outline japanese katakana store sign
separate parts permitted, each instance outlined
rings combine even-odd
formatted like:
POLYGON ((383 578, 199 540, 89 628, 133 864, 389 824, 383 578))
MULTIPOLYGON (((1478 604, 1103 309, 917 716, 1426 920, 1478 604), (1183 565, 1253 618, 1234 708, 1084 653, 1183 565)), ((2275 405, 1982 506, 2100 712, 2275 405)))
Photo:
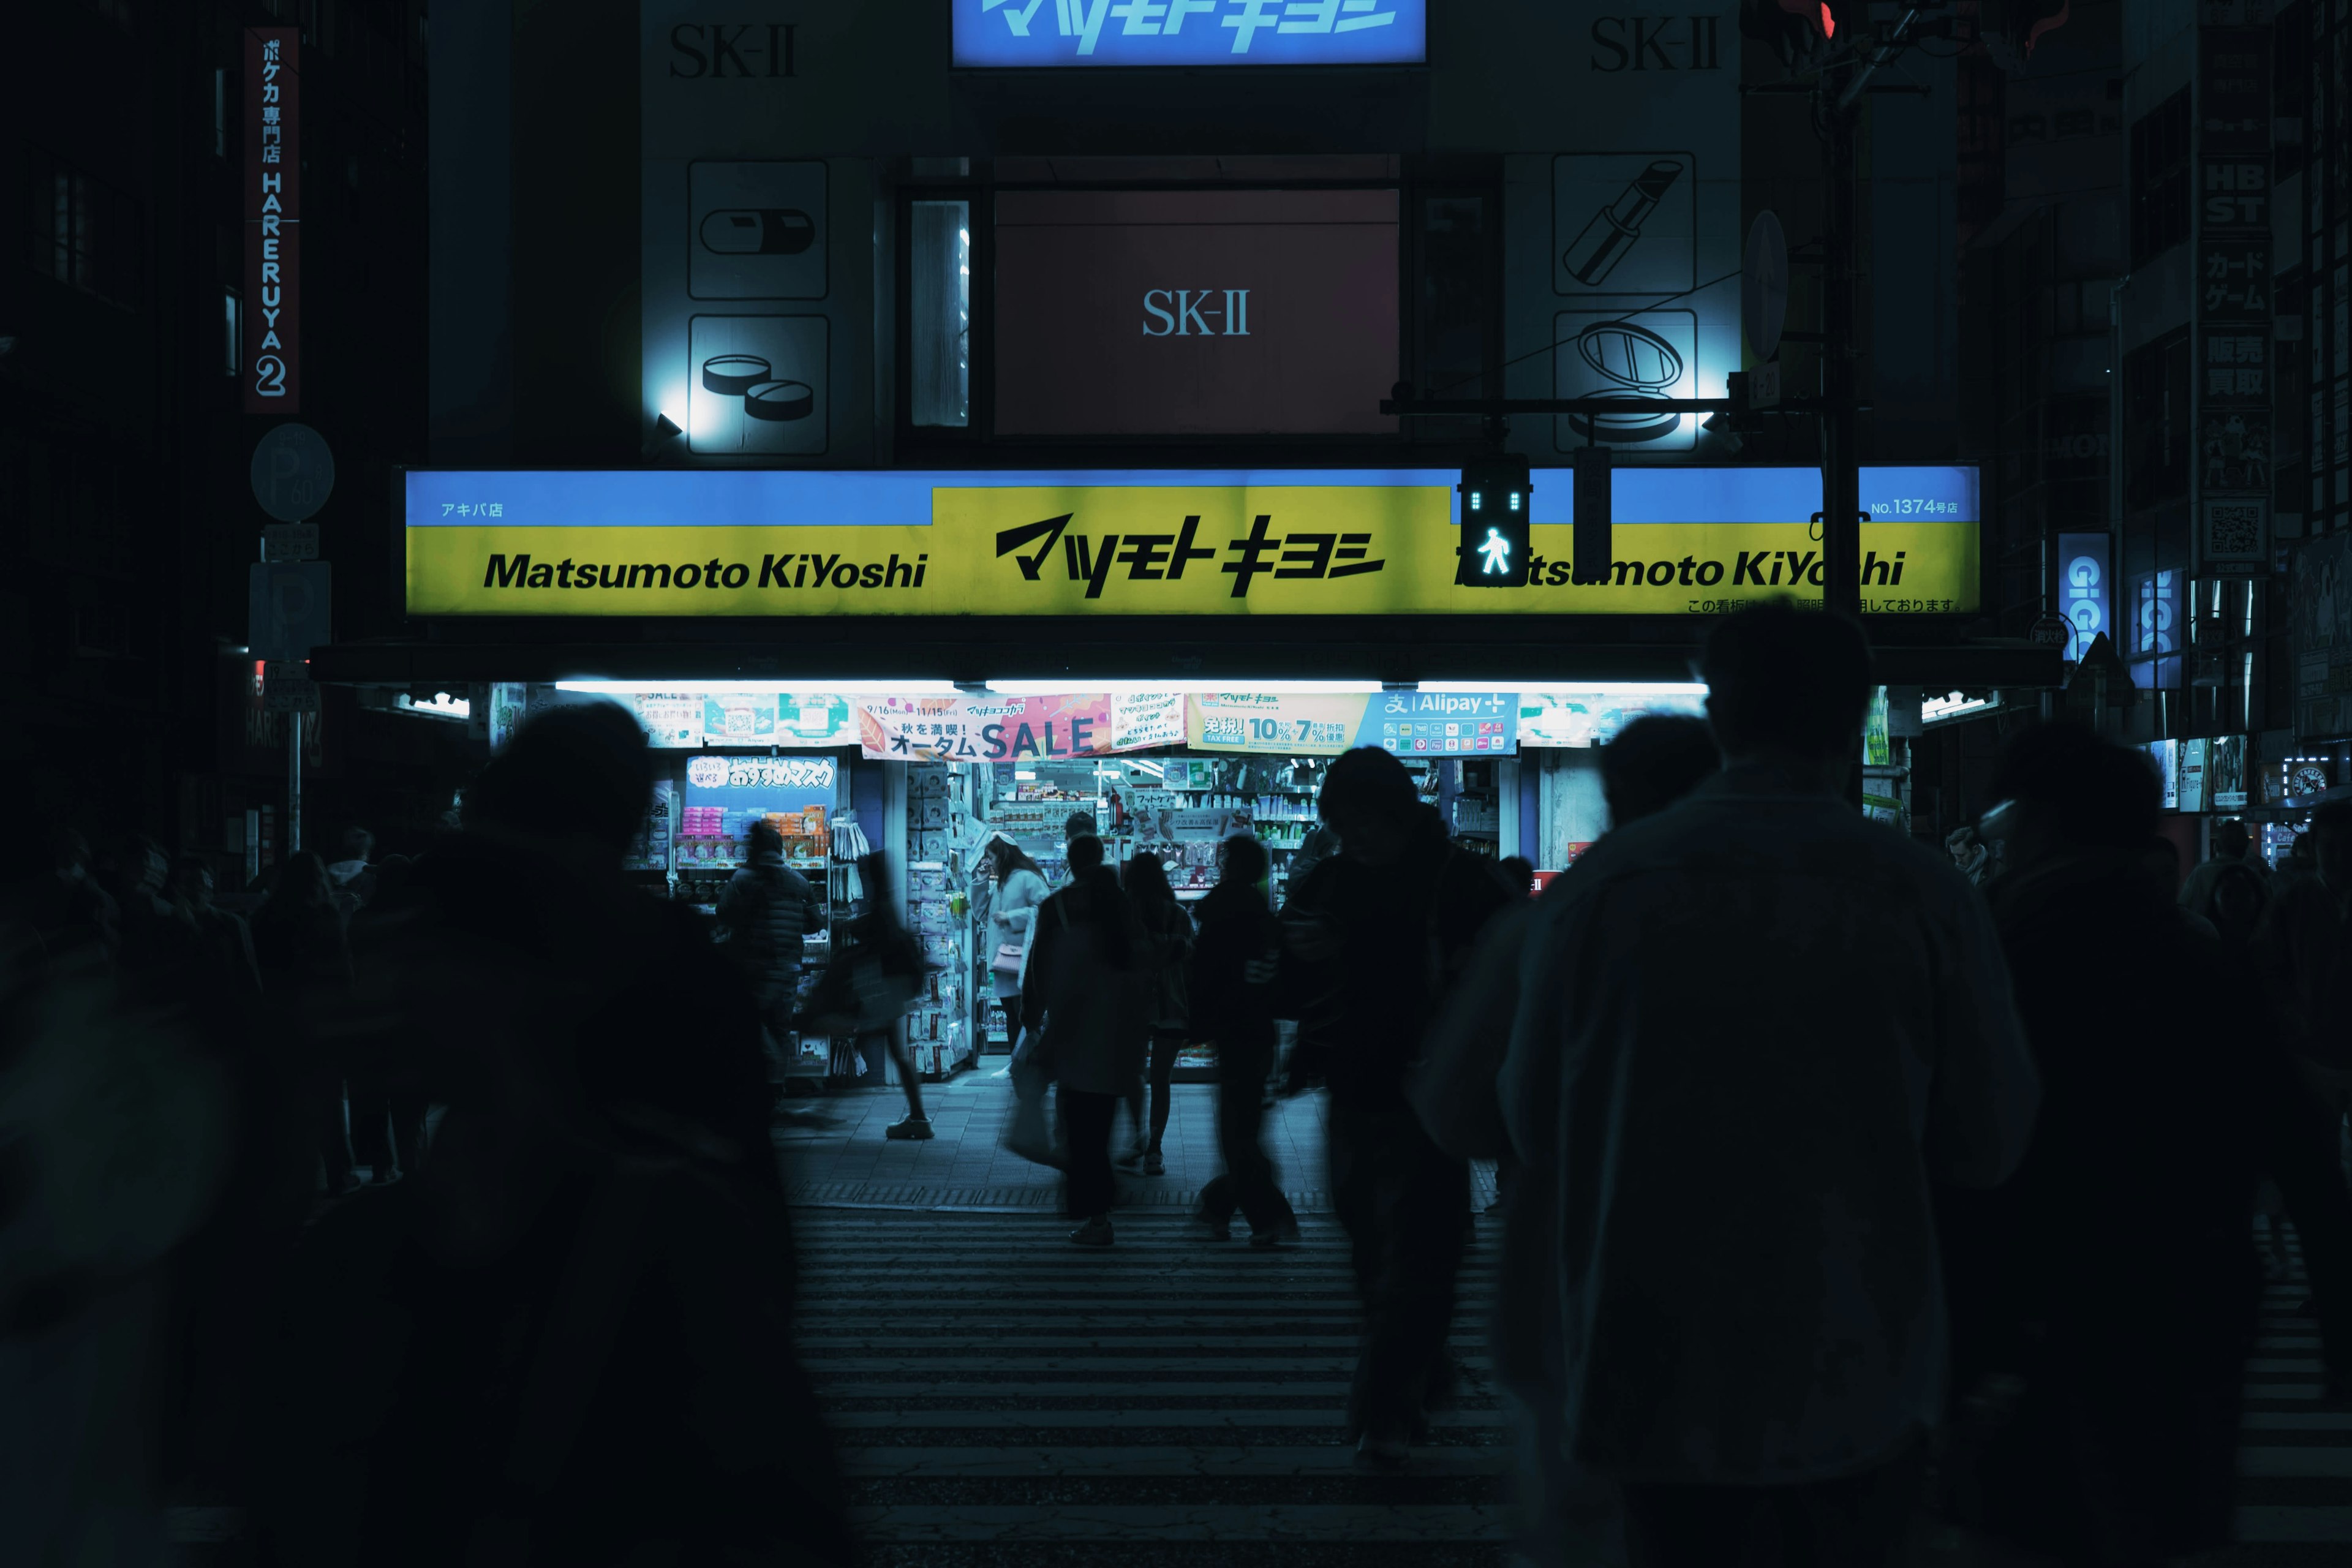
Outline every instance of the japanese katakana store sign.
MULTIPOLYGON (((407 608, 416 615, 744 616, 1016 616, 1720 614, 1765 597, 1818 598, 1822 574, 1817 469, 1623 469, 1617 481, 1614 558, 1603 584, 1570 582, 1571 487, 1565 470, 1537 471, 1529 581, 1518 593, 1494 593, 1455 584, 1456 473, 1434 470, 1066 474, 642 470, 608 473, 412 473, 406 476, 407 608)), ((1973 468, 1866 468, 1863 577, 1866 608, 1882 613, 1962 613, 1979 603, 1979 528, 1973 468)))
POLYGON ((1425 58, 1425 0, 953 0, 953 64, 959 68, 1202 67, 1254 64, 1281 66, 1418 64, 1425 58))
POLYGON ((241 352, 245 412, 291 415, 299 408, 299 27, 247 28, 246 38, 245 183, 247 231, 241 352))

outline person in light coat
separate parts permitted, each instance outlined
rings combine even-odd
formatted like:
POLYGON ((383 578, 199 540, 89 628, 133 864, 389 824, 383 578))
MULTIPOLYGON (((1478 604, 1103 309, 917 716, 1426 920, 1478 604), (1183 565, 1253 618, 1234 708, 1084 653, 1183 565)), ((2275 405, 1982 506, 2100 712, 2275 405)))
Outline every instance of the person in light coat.
POLYGON ((1009 838, 1000 835, 990 839, 984 847, 995 882, 988 923, 994 943, 992 955, 1002 955, 1008 947, 1020 950, 1020 963, 1010 971, 992 965, 993 989, 1006 1017, 1008 1050, 1018 1049, 1023 1025, 1022 976, 1026 968, 1027 952, 1037 908, 1047 897, 1047 883, 1037 863, 1009 838))

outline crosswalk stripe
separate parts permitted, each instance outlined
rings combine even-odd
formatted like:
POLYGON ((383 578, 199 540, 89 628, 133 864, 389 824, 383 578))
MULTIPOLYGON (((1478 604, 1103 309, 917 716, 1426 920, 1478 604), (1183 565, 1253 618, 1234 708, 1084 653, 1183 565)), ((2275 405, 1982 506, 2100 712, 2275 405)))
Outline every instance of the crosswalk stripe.
POLYGON ((1073 1542, 1264 1542, 1270 1538, 1304 1542, 1412 1539, 1430 1543, 1502 1541, 1507 1534, 1507 1510, 1500 1505, 1427 1505, 1301 1504, 1196 1506, 1139 1506, 1070 1503, 1038 1506, 908 1506, 859 1509, 853 1513, 871 1540, 901 1542, 997 1540, 1020 1542, 1025 1548, 1073 1542))
POLYGON ((2321 1477, 2352 1479, 2352 1447, 2331 1446, 2324 1447, 2242 1447, 2239 1455, 2239 1474, 2251 1478, 2321 1477))
MULTIPOLYGON (((842 1451, 844 1467, 852 1477, 1004 1477, 1318 1476, 1358 1473, 1352 1447, 1334 1441, 1317 1447, 1245 1447, 1224 1448, 1165 1446, 856 1447, 842 1451)), ((1508 1451, 1490 1447, 1455 1445, 1418 1450, 1412 1468, 1414 1475, 1494 1476, 1508 1469, 1508 1451)))
MULTIPOLYGON (((1229 1428, 1245 1432, 1275 1427, 1328 1427, 1337 1434, 1343 1419, 1340 1410, 1334 1405, 1318 1409, 1214 1410, 1162 1408, 1122 1409, 1010 1409, 982 1412, 935 1408, 917 1411, 845 1410, 828 1414, 829 1425, 845 1430, 972 1430, 983 1426, 1013 1429, 1033 1427, 1210 1431, 1229 1428)), ((1499 1409, 1441 1411, 1431 1418, 1434 1428, 1488 1433, 1508 1426, 1508 1414, 1499 1409)))
POLYGON ((2239 1542, 2252 1543, 2352 1543, 2352 1506, 2263 1506, 2242 1508, 2236 1511, 2234 1535, 2239 1542))

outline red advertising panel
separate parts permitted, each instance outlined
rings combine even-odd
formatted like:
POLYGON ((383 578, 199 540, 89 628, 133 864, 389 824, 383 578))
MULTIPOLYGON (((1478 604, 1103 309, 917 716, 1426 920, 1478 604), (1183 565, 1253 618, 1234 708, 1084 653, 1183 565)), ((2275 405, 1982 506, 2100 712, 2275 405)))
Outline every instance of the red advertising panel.
POLYGON ((995 309, 996 430, 1012 435, 1385 433, 1395 424, 1376 411, 1398 377, 1398 195, 1379 191, 1011 192, 997 198, 995 309))
POLYGON ((242 364, 245 380, 244 409, 249 413, 294 414, 299 407, 299 29, 289 26, 247 29, 245 163, 247 224, 242 364))

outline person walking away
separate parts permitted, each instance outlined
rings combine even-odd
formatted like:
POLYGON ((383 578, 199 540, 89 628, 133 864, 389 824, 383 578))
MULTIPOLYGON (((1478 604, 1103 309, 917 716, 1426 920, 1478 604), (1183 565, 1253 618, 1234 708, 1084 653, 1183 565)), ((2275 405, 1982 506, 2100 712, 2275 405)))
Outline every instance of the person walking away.
POLYGON ((1039 865, 1009 838, 998 834, 984 846, 994 880, 988 921, 994 945, 991 972, 994 992, 1006 1018, 1008 1052, 1019 1049, 1024 1024, 1021 983, 1036 909, 1048 897, 1047 884, 1039 865))
POLYGON ((2282 878, 2258 939, 2263 963, 2282 1005, 2289 1037, 2317 1091, 2334 1107, 2339 1121, 2352 1106, 2352 801, 2330 801, 2315 810, 2308 830, 2295 843, 2298 855, 2308 844, 2313 874, 2282 878))
POLYGON ((783 839, 774 824, 763 817, 751 824, 746 864, 730 878, 716 909, 715 935, 726 952, 740 966, 751 986, 768 1037, 772 1077, 780 1088, 804 956, 804 938, 826 929, 825 903, 809 881, 785 864, 783 839))
POLYGON ((920 1078, 902 1037, 907 1005, 922 984, 925 966, 921 946, 898 917, 893 872, 886 855, 877 850, 859 858, 856 864, 865 896, 865 910, 847 924, 845 953, 857 998, 859 1033, 863 1038, 875 1038, 896 1071, 907 1100, 907 1115, 884 1130, 887 1140, 929 1141, 936 1136, 922 1105, 920 1078))
POLYGON ((1117 1105, 1130 1093, 1140 1068, 1150 1023, 1151 957, 1150 938, 1105 859, 1100 838, 1082 836, 1070 845, 1071 882, 1040 907, 1025 988, 1024 1012, 1039 1033, 1045 1068, 1056 1080, 1067 1143, 1065 1190, 1067 1215, 1078 1223, 1068 1237, 1080 1247, 1108 1247, 1115 1239, 1108 1215, 1117 1195, 1108 1147, 1117 1105))
MULTIPOLYGON (((298 851, 278 867, 271 889, 250 921, 255 956, 274 1016, 272 1026, 304 1042, 314 1033, 310 1022, 334 997, 350 990, 353 973, 345 925, 322 859, 314 851, 298 851)), ((306 1049, 301 1066, 305 1100, 312 1106, 317 1144, 329 1195, 341 1196, 362 1186, 348 1116, 346 1084, 341 1065, 306 1049)))
MULTIPOLYGON (((1517 1433, 1519 1552, 1530 1568, 1591 1563, 1622 1568, 1623 1529, 1616 1486, 1574 1465, 1566 1447, 1564 1385, 1559 1353, 1558 1208, 1553 1184, 1525 1181, 1506 1129, 1498 1083, 1529 972, 1522 959, 1547 907, 1565 897, 1556 885, 1546 902, 1513 908, 1497 918, 1479 942, 1476 956, 1433 1028, 1424 1063, 1411 1085, 1411 1100, 1433 1140, 1454 1155, 1496 1159, 1505 1219, 1496 1314, 1491 1327, 1497 1365, 1517 1433)), ((1720 756, 1706 721, 1694 716, 1652 714, 1631 721, 1601 750, 1600 773, 1612 832, 1654 816, 1690 795, 1720 769, 1720 756)), ((1578 876, 1572 866, 1559 881, 1578 876)))
POLYGON ((2040 725, 2013 738, 1996 766, 1988 832, 1999 831, 2008 871, 1989 900, 2044 1087, 2041 1115, 2015 1178, 1998 1192, 1949 1194, 1939 1205, 1953 1304, 1958 1431, 1950 1508, 1957 1521, 2065 1562, 2150 1567, 2230 1540, 2244 1373, 2260 1305, 2249 1215, 2261 1171, 2277 1181, 2305 1238, 2334 1386, 2349 1393, 2345 1284, 2352 1279, 2352 1206, 2313 1130, 2320 1113, 2265 1019, 2241 955, 2193 928, 2168 889, 2147 881, 2137 858, 2160 819, 2160 784, 2147 757, 2071 725, 2040 725), (2080 995, 2084 966, 2113 982, 2080 995))
POLYGON ((1297 886, 1284 910, 1286 984, 1295 994, 1326 997, 1318 1026, 1302 1031, 1288 1068, 1292 1082, 1320 1076, 1330 1089, 1327 1144, 1334 1209, 1348 1233, 1365 1328, 1349 1397, 1349 1426, 1365 1464, 1402 1464, 1427 1411, 1445 1397, 1452 1376, 1445 1350, 1469 1220, 1469 1166, 1429 1140, 1405 1099, 1404 1082, 1445 988, 1466 963, 1480 931, 1515 898, 1493 862, 1453 845, 1435 809, 1421 802, 1410 774, 1392 753, 1365 746, 1342 754, 1327 772, 1318 807, 1343 846, 1297 886))
POLYGON ((1188 970, 1195 936, 1192 920, 1177 898, 1157 853, 1144 852, 1129 860, 1121 874, 1122 889, 1142 923, 1150 945, 1150 1021, 1147 1069, 1129 1105, 1139 1139, 1127 1164, 1139 1163, 1146 1175, 1164 1174, 1163 1138, 1171 1113, 1172 1071, 1189 1029, 1188 970))
POLYGON ((1269 1249, 1298 1236, 1297 1222, 1262 1142, 1265 1084, 1273 1070, 1276 1044, 1273 985, 1280 956, 1282 927, 1268 909, 1265 888, 1269 857, 1254 835, 1226 837, 1218 847, 1218 881, 1199 906, 1199 935, 1191 958, 1190 991, 1195 1036, 1213 1043, 1217 1066, 1217 1129, 1225 1171, 1203 1188, 1192 1212, 1216 1239, 1229 1239, 1232 1215, 1237 1207, 1250 1224, 1252 1247, 1269 1249))
POLYGON ((1864 818, 1843 797, 1872 686, 1868 644, 1851 623, 1772 603, 1717 622, 1702 654, 1709 720, 1726 766, 1676 806, 1608 834, 1554 887, 1523 954, 1525 983, 1500 1084, 1502 1112, 1529 1183, 1549 1187, 1559 1289, 1553 1329, 1565 1451, 1574 1464, 1620 1483, 1632 1568, 1720 1568, 1735 1563, 1759 1512, 1782 1527, 1787 1560, 1816 1568, 1894 1568, 1924 1476, 1924 1436, 1944 1418, 1947 1336, 1928 1172, 1988 1186, 2005 1179, 2023 1152, 2039 1090, 1984 902, 1948 861, 1864 818))

